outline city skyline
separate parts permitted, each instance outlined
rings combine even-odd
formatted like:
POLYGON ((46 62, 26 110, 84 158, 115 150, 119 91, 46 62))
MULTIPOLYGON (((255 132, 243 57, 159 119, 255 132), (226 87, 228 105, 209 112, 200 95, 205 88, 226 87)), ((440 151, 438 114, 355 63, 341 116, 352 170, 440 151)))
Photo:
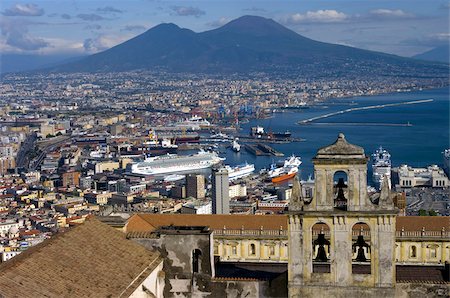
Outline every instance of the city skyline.
POLYGON ((425 1, 347 1, 305 1, 300 4, 293 1, 285 1, 279 4, 272 1, 236 1, 231 3, 223 1, 131 1, 124 2, 114 1, 63 1, 63 6, 55 1, 23 2, 4 1, 0 11, 2 17, 1 24, 0 51, 4 54, 30 54, 75 56, 92 54, 109 48, 125 41, 161 23, 174 23, 181 27, 200 32, 217 28, 236 18, 245 15, 256 15, 272 19, 302 35, 316 40, 406 56, 410 56, 424 52, 438 46, 448 44, 449 36, 448 23, 449 1, 437 1, 430 4, 425 1))

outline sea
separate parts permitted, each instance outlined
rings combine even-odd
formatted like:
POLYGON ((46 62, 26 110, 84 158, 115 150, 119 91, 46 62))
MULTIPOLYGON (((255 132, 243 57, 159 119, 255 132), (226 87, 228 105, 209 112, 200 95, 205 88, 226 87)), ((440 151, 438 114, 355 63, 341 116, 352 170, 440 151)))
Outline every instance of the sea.
MULTIPOLYGON (((443 160, 442 152, 449 147, 449 125, 450 113, 449 88, 441 88, 418 91, 393 93, 374 96, 363 96, 339 99, 331 99, 307 109, 282 111, 273 113, 272 117, 267 119, 255 119, 241 125, 240 134, 246 134, 250 132, 251 127, 259 125, 264 127, 266 131, 279 132, 290 131, 293 138, 299 138, 303 141, 284 144, 269 144, 275 149, 285 154, 285 158, 293 154, 301 157, 303 163, 300 167, 301 178, 306 179, 313 174, 313 168, 312 159, 321 147, 334 143, 339 133, 344 133, 348 142, 358 145, 364 148, 366 155, 370 156, 380 145, 390 152, 393 167, 405 164, 415 167, 425 167, 433 164, 442 165, 443 160), (334 112, 352 108, 420 100, 432 99, 432 101, 416 104, 392 106, 374 109, 353 111, 318 120, 306 125, 297 124, 302 120, 334 112)), ((225 163, 231 165, 241 164, 246 162, 255 164, 257 170, 269 168, 271 164, 283 159, 283 157, 261 156, 256 157, 243 149, 238 154, 228 149, 221 151, 221 156, 226 157, 225 163)), ((369 161, 369 175, 371 175, 371 170, 369 161)))

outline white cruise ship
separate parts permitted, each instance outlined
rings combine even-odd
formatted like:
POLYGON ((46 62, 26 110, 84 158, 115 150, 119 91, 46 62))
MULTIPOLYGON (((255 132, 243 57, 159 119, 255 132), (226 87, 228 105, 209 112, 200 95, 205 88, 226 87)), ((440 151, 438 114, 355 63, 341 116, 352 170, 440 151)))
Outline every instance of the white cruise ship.
POLYGON ((226 168, 228 172, 228 176, 230 181, 245 177, 253 173, 255 170, 254 164, 248 164, 247 163, 233 167, 227 166, 224 167, 226 168))
POLYGON ((372 177, 377 189, 380 188, 383 176, 388 179, 390 186, 391 170, 391 156, 389 152, 380 146, 372 155, 372 169, 373 173, 372 177))
POLYGON ((181 127, 194 130, 199 130, 204 127, 208 127, 212 125, 211 124, 208 120, 202 118, 202 117, 195 115, 194 116, 190 118, 183 121, 178 122, 174 125, 177 127, 181 127))
POLYGON ((224 160, 224 158, 220 158, 215 152, 209 152, 201 151, 192 155, 181 155, 169 154, 161 156, 151 157, 147 158, 142 162, 136 163, 131 166, 131 172, 136 174, 151 175, 156 175, 181 172, 193 172, 200 169, 208 168, 224 160))

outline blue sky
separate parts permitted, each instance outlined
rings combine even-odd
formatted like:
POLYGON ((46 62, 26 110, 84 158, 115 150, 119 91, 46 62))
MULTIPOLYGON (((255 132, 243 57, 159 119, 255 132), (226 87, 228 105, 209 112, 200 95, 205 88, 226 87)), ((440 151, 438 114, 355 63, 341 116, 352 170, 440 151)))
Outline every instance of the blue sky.
POLYGON ((257 15, 270 18, 305 36, 316 40, 347 45, 406 56, 410 56, 449 42, 449 1, 433 0, 418 1, 410 0, 395 1, 369 0, 348 1, 344 0, 324 1, 317 0, 239 1, 210 0, 194 1, 129 0, 115 1, 62 0, 23 2, 2 0, 0 5, 0 53, 20 53, 50 55, 76 55, 93 53, 104 50, 135 36, 162 22, 170 22, 197 32, 213 29, 243 15, 257 15))

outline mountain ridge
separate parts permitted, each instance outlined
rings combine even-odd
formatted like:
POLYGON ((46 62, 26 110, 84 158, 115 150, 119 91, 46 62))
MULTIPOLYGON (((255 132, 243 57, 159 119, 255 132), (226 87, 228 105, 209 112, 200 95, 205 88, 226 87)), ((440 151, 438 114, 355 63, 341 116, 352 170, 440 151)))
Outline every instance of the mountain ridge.
POLYGON ((172 23, 166 23, 160 24, 131 39, 102 52, 97 53, 79 61, 54 68, 49 71, 75 72, 79 71, 90 72, 164 69, 173 72, 212 73, 281 72, 304 72, 323 73, 332 72, 336 75, 346 71, 354 71, 349 66, 362 71, 391 72, 393 68, 414 68, 429 67, 431 63, 384 53, 371 51, 340 45, 316 41, 296 33, 271 19, 247 15, 231 21, 221 27, 198 33, 188 29, 182 28, 172 23))

